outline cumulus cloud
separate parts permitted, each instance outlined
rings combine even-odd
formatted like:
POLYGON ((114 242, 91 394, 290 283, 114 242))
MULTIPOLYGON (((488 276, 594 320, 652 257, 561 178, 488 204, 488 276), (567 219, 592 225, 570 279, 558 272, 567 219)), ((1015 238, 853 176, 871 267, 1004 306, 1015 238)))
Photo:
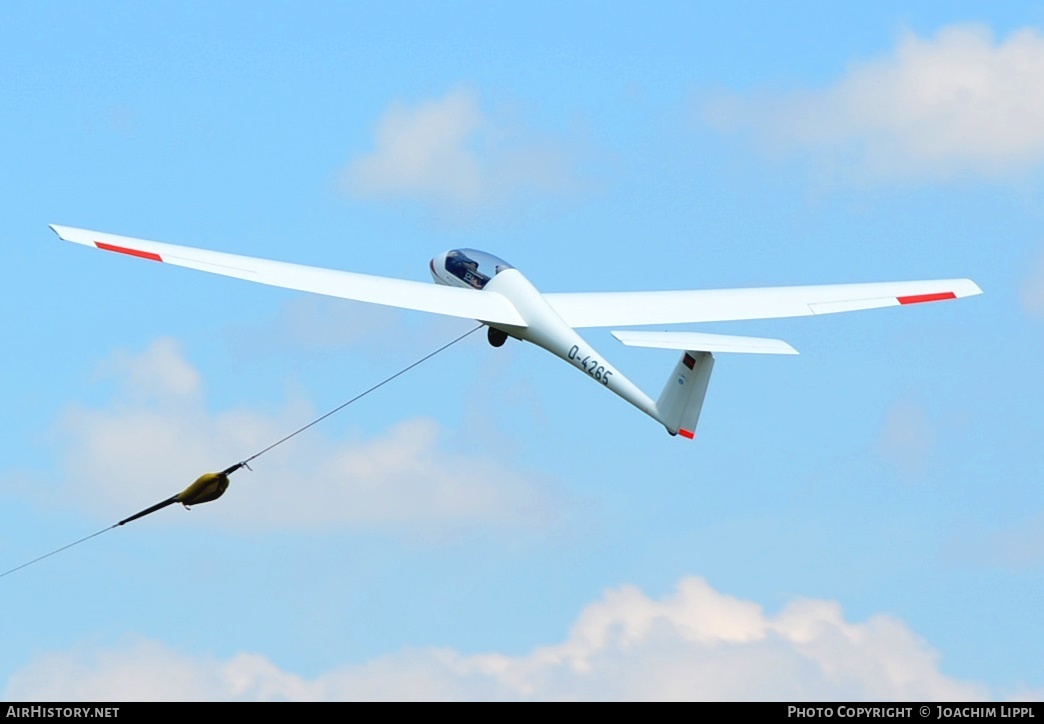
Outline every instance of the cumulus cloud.
POLYGON ((351 161, 343 172, 344 188, 353 195, 366 198, 420 200, 455 209, 472 209, 488 203, 497 203, 513 195, 564 191, 574 186, 574 175, 558 143, 533 139, 529 133, 496 124, 480 111, 476 94, 459 88, 444 97, 412 106, 397 102, 378 120, 373 151, 351 161))
POLYGON ((5 695, 10 700, 232 700, 513 699, 538 700, 933 700, 949 701, 983 699, 989 694, 982 686, 949 678, 939 671, 938 653, 897 619, 878 614, 861 623, 847 622, 838 603, 824 600, 795 600, 776 616, 767 615, 758 604, 719 593, 700 577, 685 577, 672 595, 656 601, 631 585, 614 589, 582 610, 564 641, 515 656, 496 653, 469 655, 446 647, 406 650, 340 668, 311 679, 285 671, 261 655, 241 653, 226 659, 185 654, 149 640, 129 641, 120 646, 40 655, 10 678, 5 695))
POLYGON ((708 119, 726 129, 748 129, 778 149, 814 149, 844 172, 864 178, 905 177, 942 179, 970 175, 1000 177, 1034 168, 1044 162, 1044 96, 1039 91, 1040 78, 1044 77, 1044 34, 1033 28, 1023 28, 997 43, 986 26, 969 24, 945 27, 929 39, 905 32, 892 54, 882 58, 854 63, 843 78, 828 88, 803 92, 718 99, 706 108, 708 119))
MULTIPOLYGON (((347 439, 332 439, 319 427, 294 440, 293 446, 268 452, 257 472, 238 471, 226 496, 236 504, 215 506, 199 519, 210 524, 240 528, 291 529, 320 526, 392 527, 428 534, 477 526, 527 526, 548 524, 555 508, 543 486, 493 460, 448 450, 439 424, 431 419, 415 418, 398 424, 375 438, 355 433, 347 439)), ((174 340, 158 340, 141 354, 119 353, 106 364, 107 371, 116 375, 120 386, 112 403, 98 407, 78 406, 65 411, 61 424, 66 480, 59 497, 76 501, 100 515, 129 514, 128 505, 147 504, 169 496, 193 480, 205 465, 217 470, 270 444, 316 415, 305 401, 292 401, 274 415, 244 408, 214 413, 207 411, 202 376, 185 360, 174 340)))

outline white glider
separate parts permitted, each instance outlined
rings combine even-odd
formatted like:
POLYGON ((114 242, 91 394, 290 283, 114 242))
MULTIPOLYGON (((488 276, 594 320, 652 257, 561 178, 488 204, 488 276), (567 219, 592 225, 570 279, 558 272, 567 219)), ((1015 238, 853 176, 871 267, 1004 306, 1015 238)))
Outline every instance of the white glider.
POLYGON ((578 335, 574 328, 651 325, 794 317, 930 302, 981 294, 981 289, 969 279, 706 290, 588 293, 540 293, 518 270, 495 256, 472 249, 454 249, 433 258, 428 265, 437 285, 306 266, 188 247, 51 224, 60 239, 131 256, 286 288, 354 300, 472 319, 487 324, 490 344, 500 347, 508 336, 531 342, 565 360, 665 426, 669 434, 693 438, 713 367, 715 352, 797 354, 793 347, 780 340, 688 332, 612 331, 613 335, 625 345, 683 351, 656 402, 639 389, 578 335))

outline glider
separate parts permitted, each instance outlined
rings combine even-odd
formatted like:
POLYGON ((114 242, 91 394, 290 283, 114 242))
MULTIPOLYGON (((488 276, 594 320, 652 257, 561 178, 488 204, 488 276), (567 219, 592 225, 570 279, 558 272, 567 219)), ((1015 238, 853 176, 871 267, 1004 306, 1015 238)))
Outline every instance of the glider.
POLYGON ((551 352, 662 424, 670 434, 693 438, 706 393, 716 353, 797 354, 795 349, 782 340, 689 332, 649 331, 611 331, 625 345, 682 351, 659 397, 653 401, 575 332, 577 328, 655 325, 794 317, 924 303, 981 294, 981 289, 969 279, 701 290, 588 293, 540 293, 519 270, 491 254, 471 249, 454 249, 434 257, 428 264, 435 284, 327 269, 187 247, 65 226, 50 225, 61 239, 108 251, 275 286, 365 302, 477 320, 486 325, 489 343, 498 348, 510 337, 531 342, 551 352))

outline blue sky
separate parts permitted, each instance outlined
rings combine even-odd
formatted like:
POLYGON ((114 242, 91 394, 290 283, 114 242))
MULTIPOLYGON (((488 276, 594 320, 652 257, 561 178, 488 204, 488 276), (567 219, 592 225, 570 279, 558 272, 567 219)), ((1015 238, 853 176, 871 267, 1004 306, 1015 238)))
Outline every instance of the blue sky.
MULTIPOLYGON (((235 475, 224 499, 189 511, 171 508, 2 579, 0 690, 6 699, 1043 699, 1044 509, 1040 361, 1044 348, 1044 99, 1044 13, 1039 4, 897 3, 770 5, 480 4, 103 4, 6 4, 0 12, 0 131, 5 434, 0 441, 0 566, 4 570, 112 523, 181 489, 200 473, 231 465, 466 330, 469 323, 304 295, 91 251, 57 241, 48 222, 347 270, 426 281, 428 258, 451 247, 479 247, 507 259, 545 291, 639 290, 973 277, 985 295, 952 303, 818 318, 704 325, 706 331, 785 338, 802 353, 794 358, 719 355, 695 442, 683 442, 534 346, 513 342, 494 350, 477 334, 235 475)), ((584 337, 653 395, 675 363, 674 353, 624 348, 601 329, 584 337)))

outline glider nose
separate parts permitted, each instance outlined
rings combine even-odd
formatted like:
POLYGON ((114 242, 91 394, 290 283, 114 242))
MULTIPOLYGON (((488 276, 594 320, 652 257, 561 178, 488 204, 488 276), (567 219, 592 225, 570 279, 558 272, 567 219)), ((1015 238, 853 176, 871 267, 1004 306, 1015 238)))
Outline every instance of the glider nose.
POLYGON ((429 267, 434 281, 439 284, 443 284, 444 282, 441 278, 439 272, 445 268, 445 263, 446 253, 442 253, 432 258, 429 262, 429 267))

